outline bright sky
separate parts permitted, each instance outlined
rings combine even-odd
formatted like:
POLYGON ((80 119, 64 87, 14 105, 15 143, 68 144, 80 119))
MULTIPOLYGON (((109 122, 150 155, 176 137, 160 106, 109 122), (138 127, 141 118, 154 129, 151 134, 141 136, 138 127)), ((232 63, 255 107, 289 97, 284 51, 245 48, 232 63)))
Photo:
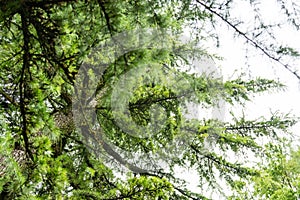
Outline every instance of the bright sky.
MULTIPOLYGON (((233 38, 233 31, 229 29, 225 26, 219 28, 220 44, 220 48, 216 48, 212 47, 211 50, 224 58, 223 62, 218 60, 217 64, 222 70, 223 79, 228 80, 231 76, 235 77, 244 72, 251 75, 251 77, 259 77, 279 80, 287 86, 286 90, 270 93, 264 93, 252 99, 252 102, 247 103, 243 110, 245 115, 250 119, 255 119, 261 116, 270 117, 272 112, 278 111, 281 113, 290 113, 300 118, 300 80, 299 80, 282 66, 270 61, 266 56, 262 56, 258 54, 254 55, 255 49, 251 48, 248 60, 245 59, 246 55, 244 40, 237 37, 233 38)), ((276 41, 280 43, 286 44, 296 49, 300 52, 300 36, 299 31, 284 27, 276 31, 276 41)), ((274 6, 275 1, 262 1, 260 8, 263 17, 268 23, 278 19, 279 7, 274 6)), ((236 13, 229 13, 240 17, 251 23, 247 9, 246 1, 240 1, 235 10, 236 13)), ((299 145, 300 131, 300 122, 296 125, 292 129, 293 134, 299 136, 296 138, 299 145)), ((300 75, 300 59, 289 63, 295 68, 292 69, 298 69, 300 75)), ((197 176, 192 171, 186 172, 182 172, 182 177, 189 173, 189 177, 197 176)), ((235 114, 242 114, 240 107, 233 109, 231 106, 230 110, 233 110, 235 114)), ((200 191, 194 187, 198 184, 195 178, 192 182, 191 188, 195 188, 195 191, 200 191)), ((213 195, 213 199, 220 199, 220 196, 213 195)), ((230 119, 230 115, 226 115, 226 119, 230 119)), ((256 52, 261 53, 257 49, 256 52)))
MULTIPOLYGON (((270 111, 274 112, 278 110, 284 113, 288 113, 290 112, 295 115, 300 117, 300 80, 299 80, 282 66, 270 61, 270 59, 265 56, 257 55, 250 57, 247 61, 246 58, 244 40, 236 38, 234 39, 231 32, 226 28, 224 26, 222 30, 227 29, 220 34, 220 44, 221 48, 217 49, 218 54, 225 58, 222 62, 218 63, 221 68, 224 79, 226 79, 234 74, 237 75, 243 72, 250 73, 252 77, 260 77, 274 79, 278 79, 287 86, 286 90, 272 93, 264 93, 261 95, 254 98, 250 104, 249 102, 245 108, 245 113, 251 118, 255 118, 262 115, 265 116, 270 116, 270 111), (250 67, 247 66, 248 63, 250 67)), ((287 44, 300 51, 300 33, 290 28, 282 28, 276 32, 276 39, 278 42, 287 44)), ((262 16, 271 21, 274 18, 276 14, 274 6, 274 2, 270 4, 271 1, 264 1, 265 6, 261 5, 261 11, 264 11, 262 16)), ((290 63, 293 69, 298 69, 300 74, 300 59, 299 59, 290 63)), ((300 125, 298 124, 293 129, 294 134, 300 136, 299 129, 300 125)), ((244 9, 236 9, 240 11, 244 9)), ((254 47, 249 50, 254 50, 254 47)))

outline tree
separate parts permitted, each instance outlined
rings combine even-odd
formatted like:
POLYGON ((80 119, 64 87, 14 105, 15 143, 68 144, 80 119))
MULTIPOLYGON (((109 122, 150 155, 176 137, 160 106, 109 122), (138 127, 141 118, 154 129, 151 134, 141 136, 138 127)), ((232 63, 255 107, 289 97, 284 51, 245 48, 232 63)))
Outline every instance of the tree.
POLYGON ((260 176, 253 178, 254 187, 251 193, 240 190, 239 194, 236 199, 250 199, 255 197, 255 199, 298 199, 299 197, 299 150, 296 151, 286 152, 286 148, 280 147, 270 144, 267 149, 268 158, 266 164, 260 164, 261 171, 260 176), (252 196, 248 195, 252 193, 252 196))
POLYGON ((300 190, 299 185, 299 151, 291 151, 291 158, 288 159, 286 155, 290 154, 284 154, 283 150, 277 149, 279 150, 274 149, 276 157, 269 161, 269 166, 264 168, 263 175, 254 182, 258 184, 257 185, 256 190, 258 194, 262 196, 264 195, 270 199, 298 199, 300 190), (271 181, 265 181, 269 179, 271 181), (270 183, 266 185, 266 183, 270 183))
MULTIPOLYGON (((187 66, 192 66, 191 59, 195 57, 219 58, 203 48, 194 48, 196 43, 204 41, 211 25, 218 25, 217 19, 223 21, 239 35, 265 55, 300 78, 290 65, 284 63, 286 57, 298 58, 299 53, 291 47, 271 45, 262 42, 260 35, 274 27, 261 22, 253 32, 243 32, 230 16, 231 6, 235 1, 166 1, 162 0, 132 1, 115 0, 81 1, 60 0, 44 1, 8 1, 1 3, 1 72, 0 93, 1 115, 1 176, 0 183, 1 199, 45 199, 50 198, 61 199, 65 197, 73 199, 206 199, 210 198, 205 190, 217 190, 224 195, 224 187, 218 184, 219 180, 224 180, 231 190, 236 190, 245 182, 259 176, 260 170, 247 166, 241 159, 234 163, 228 158, 228 153, 254 152, 256 156, 264 158, 270 156, 263 151, 268 147, 257 142, 261 139, 274 142, 275 147, 281 145, 282 131, 287 132, 289 127, 296 123, 294 118, 276 113, 269 119, 264 118, 253 120, 233 116, 232 122, 226 122, 215 119, 192 120, 186 119, 183 113, 185 105, 181 97, 208 107, 213 107, 222 99, 233 106, 248 102, 254 94, 272 90, 281 90, 284 86, 277 81, 260 78, 249 80, 242 77, 224 82, 219 77, 192 74, 181 69, 187 66), (178 166, 182 168, 192 168, 197 171, 201 192, 194 193, 186 185, 185 181, 176 177, 175 171, 178 166), (178 33, 182 33, 188 25, 194 33, 194 42, 178 43, 178 33), (128 134, 128 130, 136 131, 130 126, 133 122, 140 127, 151 127, 144 131, 152 136, 139 137, 135 134, 128 134), (204 151, 207 138, 216 142, 215 151, 204 151), (130 82, 123 75, 128 74, 136 78, 135 73, 144 77, 130 82), (157 45, 162 45, 157 41, 168 41, 169 47, 157 49, 157 45), (95 114, 85 117, 89 107, 96 108, 95 114), (125 102, 129 112, 118 106, 118 102, 125 102), (133 89, 127 99, 120 92, 133 89), (106 54, 93 53, 95 49, 106 49, 106 54), (100 71, 90 70, 92 65, 100 65, 100 71), (138 48, 122 51, 139 42, 138 48), (163 121, 163 127, 148 126, 163 121), (167 74, 174 74, 171 84, 163 79, 173 77, 167 74), (116 176, 120 171, 128 174, 121 177, 116 176), (117 85, 123 81, 128 84, 124 87, 117 85), (139 71, 141 65, 148 66, 139 71), (95 78, 101 73, 100 80, 95 78), (136 36, 148 36, 141 39, 136 36), (133 85, 139 82, 139 88, 133 85), (121 121, 115 120, 117 115, 121 121), (208 28, 200 31, 203 26, 208 28)), ((296 17, 298 12, 296 2, 292 6, 292 11, 285 2, 279 2, 286 14, 292 26, 298 28, 296 17)), ((256 1, 250 1, 251 6, 257 8, 256 1)))

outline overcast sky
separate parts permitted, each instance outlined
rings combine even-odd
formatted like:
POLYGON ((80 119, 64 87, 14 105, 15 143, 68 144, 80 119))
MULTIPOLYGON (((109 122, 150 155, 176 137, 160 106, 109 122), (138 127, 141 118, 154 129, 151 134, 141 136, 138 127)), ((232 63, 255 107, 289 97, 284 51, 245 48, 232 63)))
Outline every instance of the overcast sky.
MULTIPOLYGON (((245 115, 250 119, 257 119, 259 116, 270 117, 272 112, 278 111, 284 113, 290 113, 300 118, 300 84, 299 80, 282 66, 270 61, 270 59, 265 56, 261 56, 259 51, 249 47, 250 53, 248 59, 246 59, 245 42, 243 39, 237 37, 233 37, 233 31, 229 29, 224 25, 219 27, 220 44, 220 48, 216 48, 212 44, 210 49, 225 59, 221 61, 217 61, 216 65, 221 69, 224 81, 237 76, 243 72, 250 74, 252 78, 259 77, 273 79, 277 80, 278 79, 287 86, 286 90, 270 93, 264 93, 253 98, 251 102, 247 103, 243 110, 245 115)), ((287 27, 283 27, 275 32, 276 41, 280 43, 289 45, 300 52, 300 32, 287 27)), ((261 16, 268 22, 273 22, 274 20, 278 20, 279 7, 274 6, 275 1, 264 1, 260 6, 261 16)), ((237 16, 251 24, 253 22, 247 11, 249 7, 245 5, 245 1, 240 1, 241 4, 237 5, 237 8, 231 14, 237 16)), ((186 171, 182 172, 182 177, 190 173, 189 180, 193 180, 190 187, 200 192, 196 187, 197 183, 196 174, 191 171, 186 171)), ((291 129, 295 136, 299 145, 300 127, 300 123, 299 123, 291 129)), ((300 75, 300 59, 294 61, 290 60, 288 61, 293 67, 293 69, 298 69, 300 75)), ((236 113, 242 114, 240 107, 235 109, 227 107, 226 121, 230 118, 228 110, 232 110, 236 113)), ((219 199, 219 196, 213 195, 213 199, 219 199)))
MULTIPOLYGON (((218 62, 225 80, 229 78, 234 74, 237 75, 244 72, 248 73, 253 77, 260 77, 274 79, 278 79, 287 86, 286 91, 282 91, 271 93, 264 93, 254 98, 245 108, 246 113, 251 119, 262 115, 265 116, 270 116, 270 111, 274 111, 278 110, 284 113, 290 112, 300 117, 300 83, 297 78, 282 66, 275 63, 265 56, 262 56, 258 54, 250 53, 250 58, 246 59, 244 39, 234 38, 231 30, 230 32, 225 26, 220 29, 220 49, 214 48, 218 54, 225 58, 223 61, 218 62)), ((289 45, 300 52, 300 32, 287 27, 283 27, 277 30, 275 35, 277 42, 289 45)), ((279 8, 275 7, 273 1, 263 1, 260 7, 262 13, 262 17, 266 19, 266 21, 271 22, 278 19, 279 8)), ((235 9, 236 15, 247 19, 247 14, 241 5, 241 7, 235 9)), ((300 59, 293 61, 288 61, 294 69, 298 69, 300 75, 300 59)), ((295 135, 300 135, 297 131, 299 130, 299 122, 293 129, 295 135)), ((254 48, 250 48, 250 52, 255 52, 254 48)), ((261 53, 257 49, 256 52, 261 53)))

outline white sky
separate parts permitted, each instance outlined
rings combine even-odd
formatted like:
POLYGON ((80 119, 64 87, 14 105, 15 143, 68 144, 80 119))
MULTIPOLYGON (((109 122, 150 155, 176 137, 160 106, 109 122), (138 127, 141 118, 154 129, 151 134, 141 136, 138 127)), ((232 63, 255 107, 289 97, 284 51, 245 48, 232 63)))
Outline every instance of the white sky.
MULTIPOLYGON (((261 52, 259 50, 252 47, 248 48, 249 50, 248 59, 246 60, 245 42, 244 38, 233 36, 234 31, 223 24, 223 26, 219 26, 218 32, 220 39, 220 48, 217 48, 210 44, 210 50, 223 57, 224 61, 217 61, 217 65, 221 69, 224 80, 228 80, 231 76, 235 77, 242 73, 251 74, 252 78, 259 77, 273 79, 278 79, 287 86, 286 91, 282 91, 270 93, 264 93, 252 99, 252 102, 248 103, 244 109, 244 113, 250 117, 248 118, 255 118, 259 116, 270 116, 270 110, 274 111, 278 110, 284 113, 290 112, 296 115, 300 116, 300 81, 282 66, 275 63, 265 56, 261 56, 261 52)), ((276 43, 289 45, 299 51, 300 51, 300 32, 288 27, 283 27, 275 32, 276 39, 276 43)), ((261 1, 259 6, 262 19, 264 19, 265 23, 270 23, 282 20, 279 15, 280 9, 278 5, 276 7, 276 1, 261 1)), ((239 1, 239 3, 234 5, 237 7, 229 13, 247 23, 241 26, 246 28, 250 24, 254 24, 253 17, 249 12, 253 12, 247 1, 239 1)), ((298 69, 300 75, 300 58, 299 60, 289 63, 294 69, 298 69)), ((298 128, 294 128, 294 133, 300 135, 296 130, 298 128)), ((242 109, 236 109, 237 113, 242 109)), ((241 28, 242 32, 247 29, 241 28)))
MULTIPOLYGON (((280 113, 291 113, 300 118, 300 81, 282 66, 270 61, 270 59, 265 56, 255 55, 251 52, 255 52, 262 53, 250 47, 251 54, 250 52, 251 57, 246 60, 245 45, 245 40, 237 37, 233 38, 233 31, 229 29, 225 26, 219 28, 220 44, 220 48, 211 47, 211 50, 224 58, 224 61, 218 61, 217 65, 221 68, 224 81, 233 76, 235 77, 244 72, 251 73, 251 77, 257 77, 273 79, 278 79, 287 86, 286 91, 281 91, 270 93, 264 93, 252 99, 252 102, 247 103, 243 110, 245 115, 250 119, 255 119, 261 116, 265 116, 267 118, 271 116, 271 112, 280 111, 280 113)), ((276 38, 277 42, 289 45, 300 51, 300 36, 299 31, 284 27, 276 32, 276 38)), ((275 1, 262 1, 260 8, 263 17, 268 23, 278 19, 279 7, 274 6, 275 1)), ((240 17, 251 23, 246 7, 248 7, 244 1, 240 1, 241 4, 238 5, 232 14, 240 17)), ((196 189, 197 182, 197 178, 190 178, 197 176, 193 171, 182 172, 182 178, 189 174, 189 180, 192 180, 191 188, 199 192, 199 189, 196 189)), ((294 135, 298 136, 295 141, 299 144, 300 129, 300 123, 299 123, 291 129, 294 135)), ((290 64, 295 69, 299 69, 299 75, 300 73, 300 59, 299 59, 290 64)), ((232 107, 227 109, 233 110, 235 114, 237 113, 242 114, 241 109, 237 108, 233 109, 232 107)), ((220 199, 220 197, 214 194, 213 199, 220 199)), ((226 115, 228 119, 231 117, 226 115)))

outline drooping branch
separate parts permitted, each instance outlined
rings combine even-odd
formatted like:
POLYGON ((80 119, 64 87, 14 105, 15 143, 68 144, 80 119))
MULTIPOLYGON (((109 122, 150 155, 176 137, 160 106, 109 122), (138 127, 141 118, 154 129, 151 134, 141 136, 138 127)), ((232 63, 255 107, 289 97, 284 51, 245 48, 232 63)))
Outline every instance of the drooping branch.
POLYGON ((27 20, 25 12, 28 12, 24 9, 21 13, 22 30, 23 34, 23 43, 24 41, 23 48, 23 52, 24 50, 23 57, 23 65, 21 70, 19 86, 20 100, 20 109, 22 121, 22 129, 21 133, 25 144, 25 149, 27 154, 32 161, 33 161, 33 156, 29 148, 29 142, 27 134, 28 130, 26 114, 25 99, 25 76, 26 70, 29 70, 30 55, 29 48, 29 42, 30 44, 29 37, 29 33, 27 20))
POLYGON ((1 88, 0 89, 0 95, 1 95, 8 101, 12 104, 16 106, 19 106, 17 102, 15 101, 14 100, 14 99, 1 88))
POLYGON ((102 0, 98 0, 98 3, 101 8, 102 11, 106 22, 107 27, 111 37, 113 37, 113 27, 110 21, 110 18, 107 12, 103 1, 102 0))

